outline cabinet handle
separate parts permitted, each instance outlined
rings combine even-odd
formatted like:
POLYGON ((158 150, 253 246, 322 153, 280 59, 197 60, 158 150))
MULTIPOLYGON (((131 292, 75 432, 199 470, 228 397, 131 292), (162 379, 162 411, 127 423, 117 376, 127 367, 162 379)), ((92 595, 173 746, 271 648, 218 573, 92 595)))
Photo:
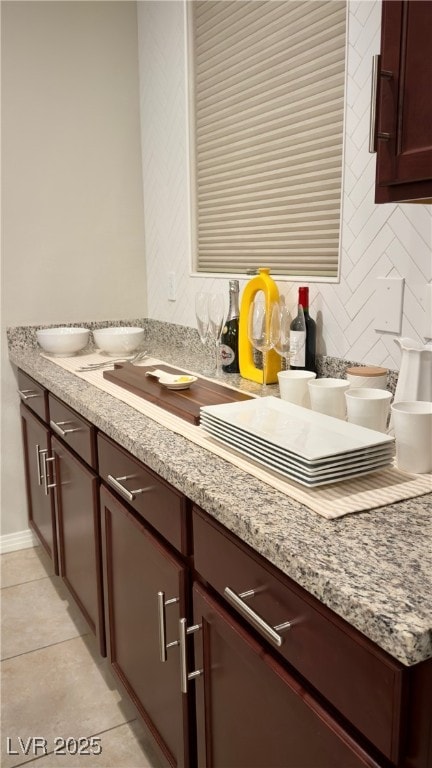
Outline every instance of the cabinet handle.
POLYGON ((18 392, 22 400, 26 401, 26 400, 34 398, 41 397, 41 393, 30 389, 25 389, 27 390, 18 390, 18 392))
POLYGON ((55 461, 54 457, 47 457, 47 451, 45 452, 41 452, 42 458, 43 480, 45 496, 49 496, 49 490, 56 487, 56 483, 48 483, 48 470, 47 466, 48 462, 53 462, 55 461))
POLYGON ((180 656, 180 670, 181 678, 180 687, 182 693, 187 693, 188 681, 194 679, 203 674, 203 670, 196 670, 189 673, 187 671, 186 640, 188 635, 198 632, 203 627, 200 623, 187 628, 187 619, 182 617, 179 621, 179 634, 180 656))
POLYGON ((378 132, 377 134, 377 138, 381 140, 389 141, 391 138, 391 134, 387 132, 378 132))
POLYGON ((35 449, 36 447, 36 459, 38 479, 38 485, 41 486, 43 481, 43 477, 41 463, 41 454, 46 454, 48 451, 48 449, 41 449, 39 444, 36 444, 35 449))
POLYGON ((158 603, 158 615, 159 637, 160 659, 161 662, 167 662, 167 650, 172 647, 179 646, 179 641, 177 640, 166 644, 166 630, 165 607, 174 604, 179 603, 179 598, 177 597, 165 600, 165 594, 162 590, 157 593, 158 603))
POLYGON ((133 475, 127 476, 123 476, 116 478, 108 474, 107 479, 108 483, 121 495, 128 501, 130 502, 134 501, 136 496, 140 494, 148 492, 153 490, 153 486, 149 486, 145 488, 141 488, 130 491, 119 481, 124 481, 129 479, 133 479, 135 477, 133 475))
POLYGON ((82 431, 82 429, 78 427, 66 429, 66 430, 62 429, 62 426, 74 423, 71 421, 64 421, 56 422, 50 419, 50 425, 53 430, 60 436, 64 438, 68 434, 75 432, 82 431))
POLYGON ((385 140, 390 140, 392 134, 384 132, 376 132, 377 106, 378 77, 389 80, 392 79, 393 75, 392 71, 380 69, 380 55, 373 55, 372 60, 371 95, 370 108, 369 149, 369 153, 376 153, 376 139, 385 140))
MULTIPOLYGON (((377 134, 377 138, 380 140, 388 141, 392 138, 392 134, 388 132, 378 131, 377 134)), ((381 69, 379 73, 381 79, 391 80, 393 77, 393 73, 388 70, 381 69)))
POLYGON ((378 76, 380 56, 375 54, 372 58, 372 66, 371 89, 370 112, 369 143, 369 153, 376 153, 376 116, 377 98, 378 76))
POLYGON ((266 622, 244 602, 245 598, 255 597, 256 590, 250 590, 237 594, 229 587, 225 587, 224 592, 225 596, 230 604, 239 611, 240 614, 247 620, 267 639, 275 646, 279 647, 284 643, 284 638, 278 633, 291 628, 292 622, 288 621, 273 627, 266 622))

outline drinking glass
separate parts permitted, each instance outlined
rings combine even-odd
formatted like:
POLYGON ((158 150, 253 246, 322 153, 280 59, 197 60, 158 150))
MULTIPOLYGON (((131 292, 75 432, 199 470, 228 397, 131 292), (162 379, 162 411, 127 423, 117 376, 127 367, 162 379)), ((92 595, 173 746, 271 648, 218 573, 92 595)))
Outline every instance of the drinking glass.
POLYGON ((279 298, 279 324, 280 328, 279 335, 274 347, 276 352, 285 360, 285 368, 288 368, 288 362, 290 354, 290 334, 291 316, 289 311, 285 304, 284 296, 279 298))
POLYGON ((267 368, 268 352, 275 347, 280 335, 280 329, 279 306, 277 302, 271 302, 267 303, 260 300, 255 300, 251 304, 249 311, 248 324, 248 338, 253 347, 262 353, 263 367, 263 381, 262 388, 265 392, 267 385, 267 368))
POLYGON ((198 332, 202 343, 205 345, 207 341, 209 330, 209 292, 201 291, 195 295, 195 312, 198 332))
POLYGON ((213 340, 215 347, 215 365, 216 375, 219 376, 221 372, 220 357, 220 341, 224 320, 224 296, 220 293, 211 293, 209 296, 208 308, 209 326, 209 337, 213 340))

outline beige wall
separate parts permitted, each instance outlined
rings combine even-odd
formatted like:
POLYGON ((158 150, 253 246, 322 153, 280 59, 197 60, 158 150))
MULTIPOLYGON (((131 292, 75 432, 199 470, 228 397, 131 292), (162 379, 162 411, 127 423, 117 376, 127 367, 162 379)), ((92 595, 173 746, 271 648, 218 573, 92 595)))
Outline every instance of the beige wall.
POLYGON ((11 2, 2 2, 2 424, 2 536, 27 528, 21 461, 21 449, 15 383, 5 350, 5 326, 11 325, 141 317, 147 315, 138 83, 136 3, 132 2, 11 2))

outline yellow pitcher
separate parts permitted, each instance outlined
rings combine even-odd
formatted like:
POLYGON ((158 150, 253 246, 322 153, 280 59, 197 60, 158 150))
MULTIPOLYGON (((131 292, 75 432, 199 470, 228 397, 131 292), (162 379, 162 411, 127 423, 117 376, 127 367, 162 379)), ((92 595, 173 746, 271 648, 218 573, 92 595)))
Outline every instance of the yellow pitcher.
MULTIPOLYGON (((279 292, 276 284, 270 276, 270 270, 266 268, 259 268, 257 276, 250 280, 244 288, 241 302, 239 324, 239 357, 240 375, 244 378, 261 383, 263 382, 263 371, 254 365, 253 348, 248 337, 248 324, 249 310, 257 292, 263 291, 266 305, 269 306, 270 302, 279 302, 279 292)), ((272 349, 268 353, 266 383, 277 383, 277 374, 281 369, 281 357, 272 349)))

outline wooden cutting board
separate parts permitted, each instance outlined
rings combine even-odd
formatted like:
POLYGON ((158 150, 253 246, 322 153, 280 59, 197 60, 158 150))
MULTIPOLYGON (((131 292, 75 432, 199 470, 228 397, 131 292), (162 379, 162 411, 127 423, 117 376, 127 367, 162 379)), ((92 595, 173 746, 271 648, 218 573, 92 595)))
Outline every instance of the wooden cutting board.
POLYGON ((103 376, 108 380, 176 415, 198 426, 200 419, 200 406, 221 404, 252 399, 249 395, 230 389, 220 384, 199 378, 186 390, 170 390, 160 384, 156 378, 145 375, 147 371, 152 371, 156 368, 172 374, 186 373, 178 368, 173 368, 165 365, 151 366, 135 366, 129 363, 115 364, 114 370, 104 371, 103 376))

